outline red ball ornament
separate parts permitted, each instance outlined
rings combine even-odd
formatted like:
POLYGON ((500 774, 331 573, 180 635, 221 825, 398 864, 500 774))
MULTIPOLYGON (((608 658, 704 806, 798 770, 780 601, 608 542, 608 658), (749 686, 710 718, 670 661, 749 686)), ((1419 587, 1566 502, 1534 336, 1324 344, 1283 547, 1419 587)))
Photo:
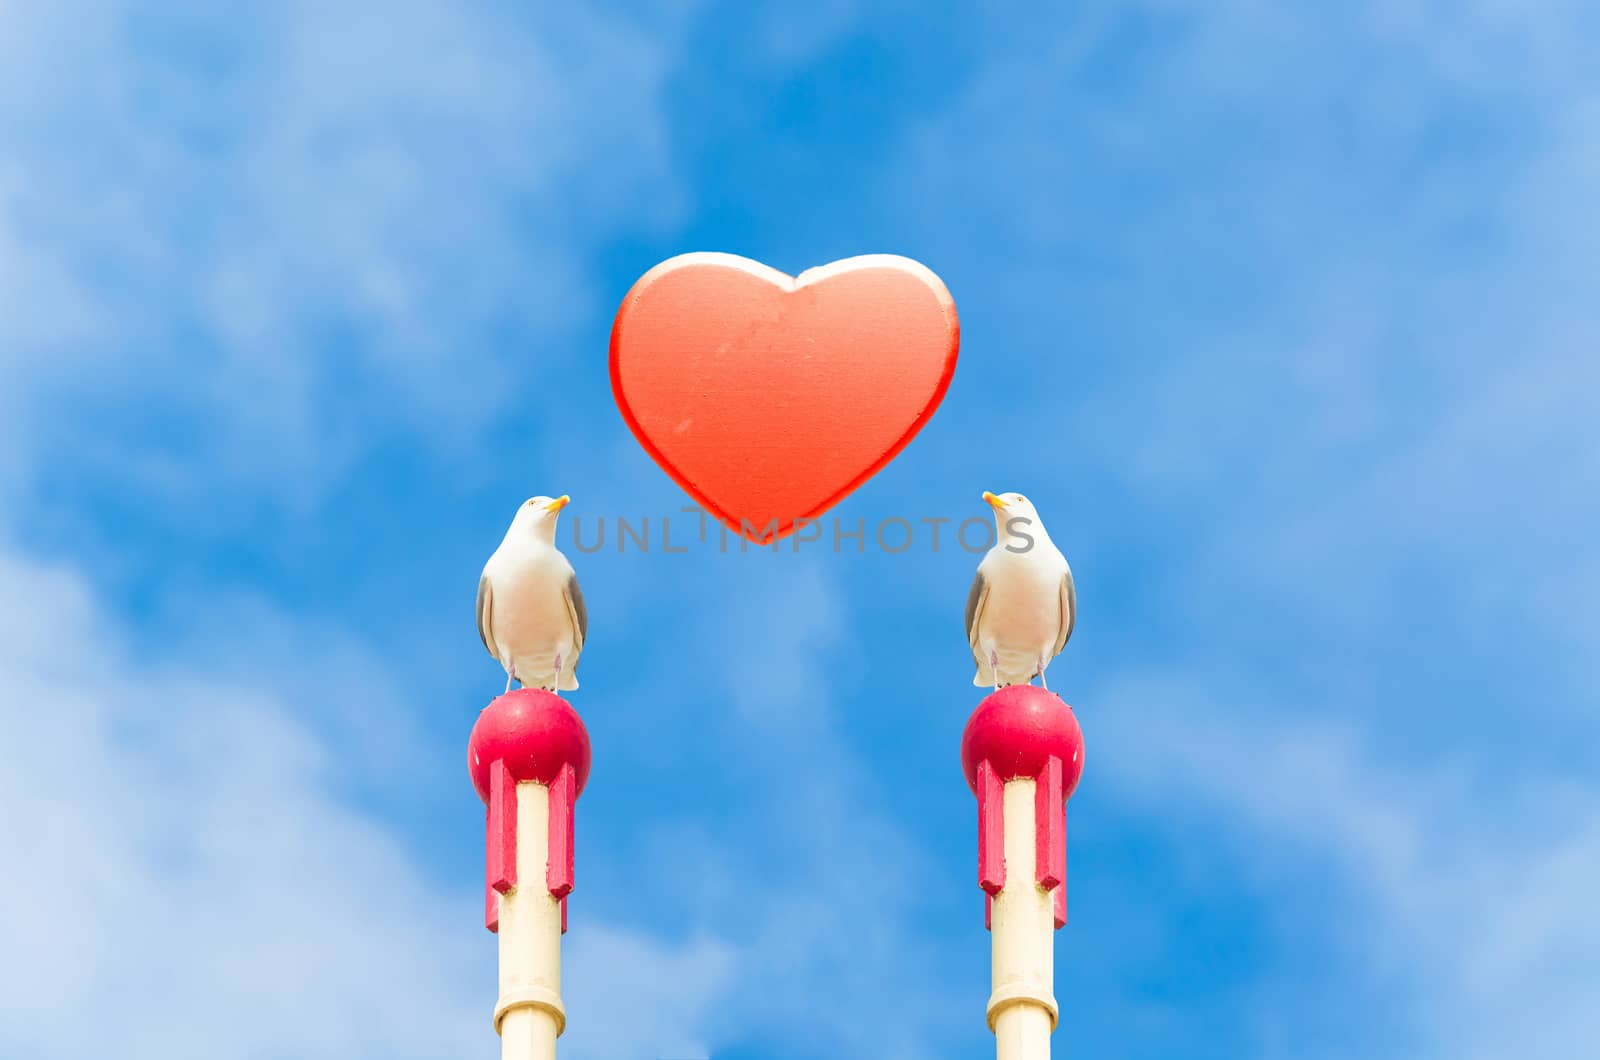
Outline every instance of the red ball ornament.
POLYGON ((565 764, 573 767, 576 794, 582 792, 590 773, 591 751, 587 730, 577 712, 562 698, 546 690, 522 688, 500 696, 481 712, 469 738, 468 763, 473 786, 486 805, 490 796, 490 766, 500 759, 515 780, 551 784, 565 764))
POLYGON ((967 722, 961 742, 961 758, 968 785, 977 794, 977 770, 980 762, 987 760, 1002 782, 1016 778, 1037 776, 1052 755, 1061 761, 1063 799, 1071 796, 1082 775, 1084 750, 1082 733, 1071 708, 1059 696, 1039 686, 1011 685, 991 694, 980 703, 967 722))

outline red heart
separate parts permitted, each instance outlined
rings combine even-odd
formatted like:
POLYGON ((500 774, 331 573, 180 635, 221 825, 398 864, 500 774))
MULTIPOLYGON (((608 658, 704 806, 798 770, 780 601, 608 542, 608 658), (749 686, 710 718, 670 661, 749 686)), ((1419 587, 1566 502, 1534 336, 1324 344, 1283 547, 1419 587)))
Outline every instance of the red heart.
POLYGON ((935 274, 911 259, 883 254, 844 259, 791 277, 752 260, 720 253, 693 253, 666 260, 640 278, 625 297, 614 322, 609 356, 613 393, 624 419, 645 450, 705 511, 755 543, 766 543, 825 513, 893 459, 933 415, 950 384, 958 353, 959 327, 953 298, 935 274))

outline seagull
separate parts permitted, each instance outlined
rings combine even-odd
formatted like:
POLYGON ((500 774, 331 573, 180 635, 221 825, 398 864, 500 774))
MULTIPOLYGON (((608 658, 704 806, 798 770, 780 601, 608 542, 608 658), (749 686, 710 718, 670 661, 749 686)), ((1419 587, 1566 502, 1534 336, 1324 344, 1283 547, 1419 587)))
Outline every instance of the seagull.
POLYGON ((513 681, 554 692, 578 689, 575 669, 586 638, 588 613, 572 566, 554 544, 558 513, 571 501, 567 495, 554 498, 538 495, 521 505, 503 539, 482 570, 477 595, 477 625, 484 647, 506 668, 508 693, 513 681))
POLYGON ((966 602, 965 621, 977 669, 973 684, 980 687, 1027 684, 1037 675, 1045 689, 1045 668, 1067 643, 1075 625, 1076 601, 1073 577, 1067 561, 1050 538, 1031 501, 1017 493, 996 494, 986 491, 981 496, 994 510, 998 540, 981 561, 966 602))

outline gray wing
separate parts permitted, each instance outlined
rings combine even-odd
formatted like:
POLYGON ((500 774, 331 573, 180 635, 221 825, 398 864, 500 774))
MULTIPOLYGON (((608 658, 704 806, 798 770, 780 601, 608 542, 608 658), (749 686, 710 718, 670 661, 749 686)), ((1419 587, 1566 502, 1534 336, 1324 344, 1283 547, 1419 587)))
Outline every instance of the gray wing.
POLYGON ((577 634, 575 647, 581 651, 587 636, 587 616, 586 605, 576 576, 574 573, 569 579, 564 589, 565 600, 577 634))
POLYGON ((1069 567, 1063 576, 1060 588, 1061 632, 1055 646, 1055 654, 1059 654, 1069 640, 1075 626, 1076 616, 1076 600, 1074 580, 1069 567))
POLYGON ((479 578, 476 609, 478 630, 483 644, 490 654, 498 660, 500 656, 492 635, 492 586, 486 574, 479 578))
POLYGON ((977 634, 978 622, 982 614, 989 588, 981 570, 975 574, 965 606, 965 623, 969 638, 969 642, 975 653, 977 649, 977 634))

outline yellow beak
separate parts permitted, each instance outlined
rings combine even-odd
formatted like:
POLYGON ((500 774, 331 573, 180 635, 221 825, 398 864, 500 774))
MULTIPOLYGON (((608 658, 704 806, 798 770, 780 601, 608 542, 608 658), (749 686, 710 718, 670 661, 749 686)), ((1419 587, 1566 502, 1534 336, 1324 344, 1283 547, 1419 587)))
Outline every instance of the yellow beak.
POLYGON ((997 510, 1004 510, 1007 506, 1005 501, 993 493, 986 490, 982 495, 982 499, 987 502, 990 506, 997 510))
POLYGON ((570 497, 567 495, 563 495, 551 501, 546 507, 546 511, 554 513, 560 511, 570 503, 570 497))

